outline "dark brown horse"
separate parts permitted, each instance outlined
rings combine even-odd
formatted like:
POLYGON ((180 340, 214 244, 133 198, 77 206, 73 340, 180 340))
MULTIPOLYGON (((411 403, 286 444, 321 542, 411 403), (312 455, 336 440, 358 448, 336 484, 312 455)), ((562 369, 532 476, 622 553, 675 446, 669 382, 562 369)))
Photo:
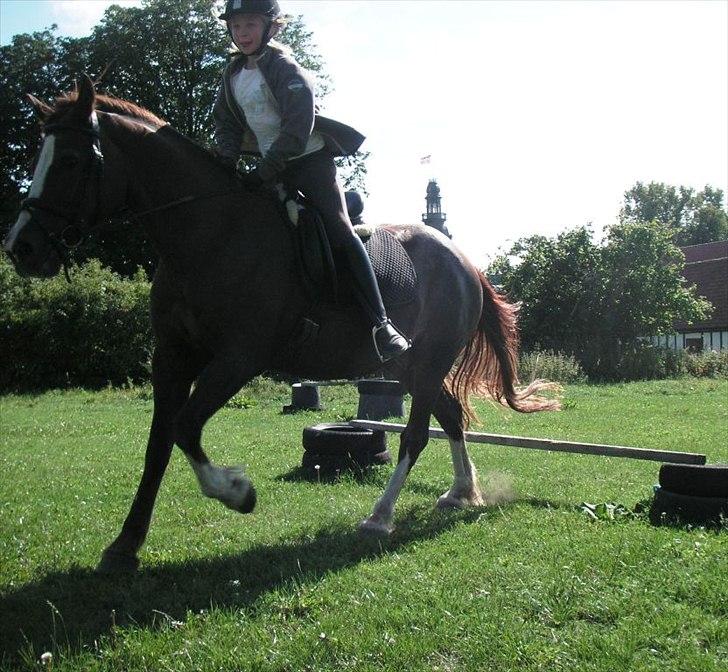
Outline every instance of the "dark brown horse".
MULTIPOLYGON (((157 492, 175 442, 184 452, 197 476, 202 492, 239 512, 251 512, 256 502, 255 490, 241 469, 214 466, 200 445, 203 427, 213 414, 250 379, 263 371, 278 370, 313 378, 352 378, 380 369, 365 316, 354 307, 318 306, 320 328, 314 343, 291 356, 290 342, 309 305, 297 273, 291 236, 272 199, 261 193, 247 193, 214 157, 148 112, 130 103, 96 95, 91 81, 84 77, 77 92, 58 99, 53 108, 32 99, 44 120, 44 137, 28 199, 3 244, 21 274, 45 277, 58 273, 68 250, 104 219, 128 208, 142 223, 161 256, 152 289, 152 320, 157 342, 153 358, 154 411, 142 479, 120 535, 104 551, 100 567, 105 570, 132 569, 138 565, 137 554, 146 536, 157 492)), ((403 244, 414 265, 417 280, 415 300, 389 311, 392 319, 414 342, 410 352, 385 366, 387 375, 400 379, 412 398, 409 420, 401 439, 398 464, 385 491, 361 526, 364 531, 391 532, 394 506, 406 478, 428 440, 428 427, 432 413, 450 438, 455 483, 438 501, 441 506, 475 506, 483 503, 475 470, 467 454, 462 432, 471 414, 467 396, 484 390, 520 412, 555 408, 555 403, 536 396, 541 382, 516 392, 517 339, 514 307, 499 297, 485 278, 449 240, 426 226, 388 226, 388 230, 403 244)))

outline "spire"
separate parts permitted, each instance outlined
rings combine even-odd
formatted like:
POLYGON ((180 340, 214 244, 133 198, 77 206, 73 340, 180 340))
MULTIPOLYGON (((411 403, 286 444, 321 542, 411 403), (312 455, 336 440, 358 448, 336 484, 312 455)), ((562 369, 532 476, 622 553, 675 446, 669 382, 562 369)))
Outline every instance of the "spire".
POLYGON ((427 185, 426 196, 426 212, 422 216, 423 223, 436 229, 450 238, 453 238, 445 225, 446 216, 441 209, 441 201, 440 190, 435 179, 431 179, 427 185))

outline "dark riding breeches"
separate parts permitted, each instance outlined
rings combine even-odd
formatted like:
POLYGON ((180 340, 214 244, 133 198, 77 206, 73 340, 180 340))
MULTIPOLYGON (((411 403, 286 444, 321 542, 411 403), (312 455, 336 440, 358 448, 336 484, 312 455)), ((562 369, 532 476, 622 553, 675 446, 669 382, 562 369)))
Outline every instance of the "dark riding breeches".
POLYGON ((332 248, 339 249, 352 245, 356 236, 347 213, 343 192, 336 178, 336 167, 333 157, 328 150, 324 149, 291 161, 280 176, 280 180, 290 189, 295 189, 304 194, 321 215, 332 248))
POLYGON ((389 321, 372 265, 361 239, 356 234, 347 213, 344 194, 336 178, 336 168, 333 156, 327 150, 323 149, 291 162, 281 176, 281 180, 290 189, 295 189, 303 193, 320 213, 334 254, 344 258, 352 275, 354 293, 367 314, 374 328, 372 332, 375 351, 382 362, 401 354, 409 348, 409 343, 403 334, 389 321))

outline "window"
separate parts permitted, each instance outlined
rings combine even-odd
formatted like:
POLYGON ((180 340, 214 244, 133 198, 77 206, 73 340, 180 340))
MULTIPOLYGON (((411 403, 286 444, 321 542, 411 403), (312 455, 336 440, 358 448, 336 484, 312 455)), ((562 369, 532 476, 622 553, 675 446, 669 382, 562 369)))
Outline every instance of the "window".
POLYGON ((703 349, 703 337, 702 336, 698 337, 689 337, 685 339, 685 348, 690 352, 701 352, 703 349))

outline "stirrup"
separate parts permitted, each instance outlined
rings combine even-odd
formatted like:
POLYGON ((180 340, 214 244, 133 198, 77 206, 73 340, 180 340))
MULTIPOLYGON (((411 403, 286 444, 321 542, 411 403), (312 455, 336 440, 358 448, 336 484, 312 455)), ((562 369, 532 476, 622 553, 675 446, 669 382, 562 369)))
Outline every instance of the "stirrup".
POLYGON ((383 363, 392 359, 406 352, 412 345, 411 341, 402 334, 388 318, 380 324, 372 326, 372 338, 375 351, 379 360, 383 363), (377 341, 377 333, 382 329, 391 327, 396 333, 407 344, 398 351, 387 355, 383 355, 380 350, 377 341))

